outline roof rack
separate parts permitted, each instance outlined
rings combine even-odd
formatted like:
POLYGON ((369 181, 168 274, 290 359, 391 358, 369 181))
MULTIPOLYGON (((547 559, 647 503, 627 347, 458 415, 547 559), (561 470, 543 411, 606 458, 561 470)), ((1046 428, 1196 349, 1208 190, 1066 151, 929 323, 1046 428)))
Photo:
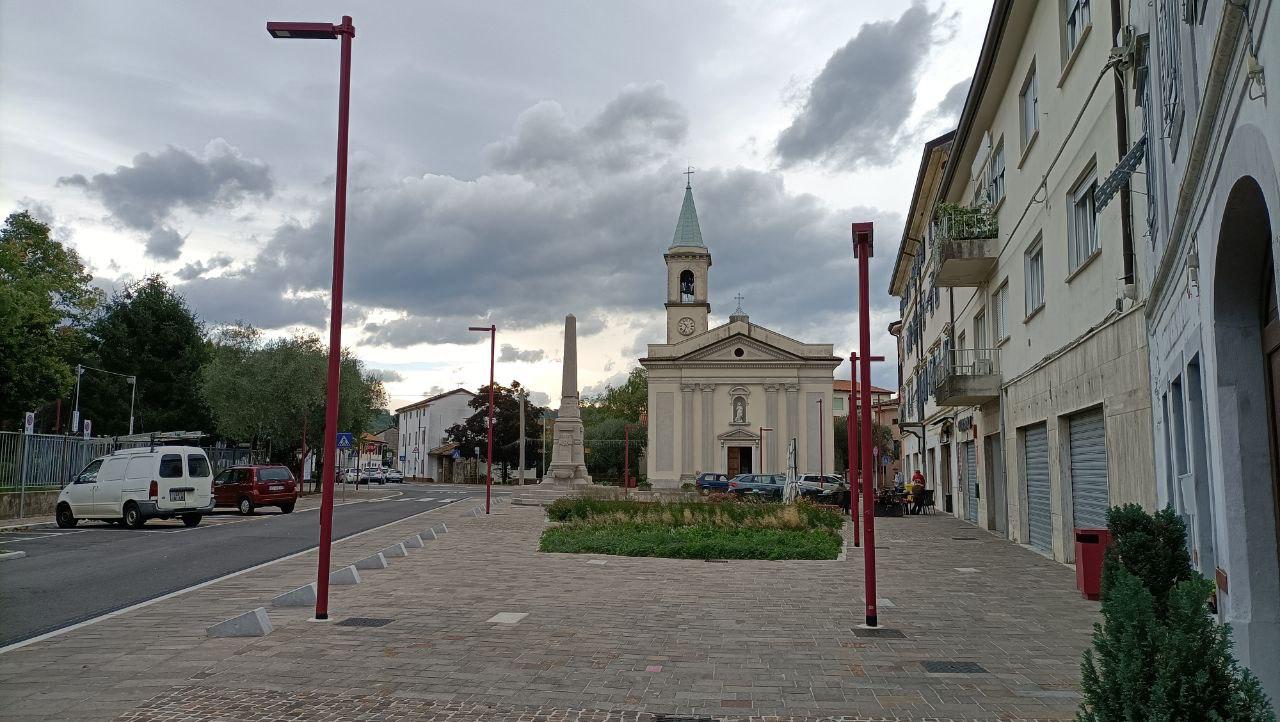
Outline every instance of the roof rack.
POLYGON ((134 443, 141 442, 149 444, 152 450, 158 445, 170 444, 174 442, 196 442, 208 435, 203 432, 195 431, 173 431, 169 432, 154 432, 119 436, 113 437, 113 445, 118 449, 122 443, 134 443))

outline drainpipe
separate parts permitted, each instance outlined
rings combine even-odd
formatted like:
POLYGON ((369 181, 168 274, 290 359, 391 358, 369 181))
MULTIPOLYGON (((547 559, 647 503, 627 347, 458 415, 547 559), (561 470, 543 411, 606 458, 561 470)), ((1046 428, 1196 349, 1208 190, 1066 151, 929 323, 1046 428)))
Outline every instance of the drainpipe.
MULTIPOLYGON (((1133 235, 1133 224, 1129 183, 1124 183, 1119 190, 1122 226, 1123 282, 1132 285, 1135 281, 1135 257, 1133 235)), ((1127 110, 1122 72, 1117 68, 1114 74, 1115 109, 1116 120, 1118 158, 1123 158, 1129 150, 1129 136, 1127 110)), ((1118 40, 1122 32, 1121 19, 1120 0, 1110 0, 1113 37, 1118 40)))

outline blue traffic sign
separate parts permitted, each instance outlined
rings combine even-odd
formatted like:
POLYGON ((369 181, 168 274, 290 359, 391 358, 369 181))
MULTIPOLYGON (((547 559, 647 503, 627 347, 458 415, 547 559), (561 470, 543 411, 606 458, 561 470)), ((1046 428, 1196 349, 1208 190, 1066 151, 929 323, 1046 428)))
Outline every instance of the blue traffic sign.
POLYGON ((452 453, 452 457, 454 460, 458 460, 462 458, 461 453, 459 449, 455 448, 452 453))
POLYGON ((352 433, 346 432, 340 432, 336 434, 337 442, 337 448, 342 449, 351 449, 354 445, 354 437, 352 433))

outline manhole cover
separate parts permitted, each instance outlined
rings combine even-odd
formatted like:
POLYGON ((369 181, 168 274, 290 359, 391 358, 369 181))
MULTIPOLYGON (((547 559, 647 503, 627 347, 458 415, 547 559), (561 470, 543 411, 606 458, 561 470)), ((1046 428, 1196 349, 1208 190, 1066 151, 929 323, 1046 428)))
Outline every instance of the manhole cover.
POLYGON ((380 627, 385 626, 394 621, 393 619, 377 618, 351 617, 336 623, 336 626, 359 627, 380 627))
POLYGON ((852 630, 856 637, 870 638, 905 639, 905 634, 896 629, 884 628, 854 628, 852 630))
POLYGON ((936 673, 959 674, 979 674, 988 673, 988 671, 980 665, 974 662, 952 661, 931 660, 920 662, 927 672, 936 673))

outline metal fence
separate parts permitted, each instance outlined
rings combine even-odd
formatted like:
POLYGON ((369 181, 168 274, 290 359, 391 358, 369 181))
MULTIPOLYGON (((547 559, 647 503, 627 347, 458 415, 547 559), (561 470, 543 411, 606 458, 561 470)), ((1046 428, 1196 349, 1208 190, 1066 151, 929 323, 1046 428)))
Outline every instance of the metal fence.
MULTIPOLYGON (((0 490, 10 491, 22 489, 33 490, 59 489, 92 460, 118 449, 150 446, 147 441, 118 442, 110 438, 84 438, 64 435, 26 434, 19 432, 0 432, 0 490)), ((201 447, 208 457, 215 474, 231 466, 262 462, 266 459, 264 450, 236 448, 201 447)))

